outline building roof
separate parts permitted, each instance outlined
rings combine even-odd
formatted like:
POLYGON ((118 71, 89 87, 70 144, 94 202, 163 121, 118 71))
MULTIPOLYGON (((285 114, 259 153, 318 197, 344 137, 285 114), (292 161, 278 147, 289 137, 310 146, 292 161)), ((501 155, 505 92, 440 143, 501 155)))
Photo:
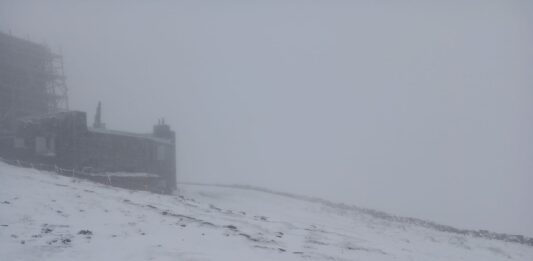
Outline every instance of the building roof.
MULTIPOLYGON (((96 128, 88 127, 89 132, 112 135, 132 137, 142 139, 147 139, 157 143, 169 145, 174 145, 172 140, 156 137, 151 133, 135 133, 123 131, 107 129, 103 128, 96 128)), ((61 111, 63 112, 58 112, 35 115, 23 117, 18 119, 20 122, 33 123, 39 122, 45 119, 63 119, 69 115, 76 113, 85 113, 78 111, 61 111)))
POLYGON ((75 113, 83 113, 85 112, 77 111, 60 111, 56 112, 52 112, 39 114, 26 116, 17 118, 17 121, 24 122, 37 122, 46 119, 54 119, 52 118, 58 119, 62 119, 66 117, 75 113))
POLYGON ((169 145, 173 145, 172 141, 170 140, 156 137, 151 134, 149 134, 135 133, 122 131, 114 130, 99 128, 93 128, 89 127, 88 130, 91 132, 105 134, 124 136, 132 137, 134 138, 147 139, 151 140, 155 142, 169 145))

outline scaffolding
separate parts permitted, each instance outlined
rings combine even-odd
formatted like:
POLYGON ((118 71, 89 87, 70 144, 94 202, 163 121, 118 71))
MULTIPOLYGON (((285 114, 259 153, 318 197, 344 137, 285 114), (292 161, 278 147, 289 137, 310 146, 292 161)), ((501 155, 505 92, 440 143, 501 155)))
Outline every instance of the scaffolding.
POLYGON ((48 112, 54 112, 65 111, 69 110, 68 93, 68 89, 66 83, 66 78, 64 72, 63 57, 60 55, 54 54, 50 52, 51 58, 47 62, 47 67, 48 74, 51 78, 47 83, 46 88, 48 96, 48 112))
POLYGON ((0 130, 11 129, 18 118, 68 110, 68 90, 65 79, 62 56, 54 53, 47 46, 19 38, 0 32, 0 130))

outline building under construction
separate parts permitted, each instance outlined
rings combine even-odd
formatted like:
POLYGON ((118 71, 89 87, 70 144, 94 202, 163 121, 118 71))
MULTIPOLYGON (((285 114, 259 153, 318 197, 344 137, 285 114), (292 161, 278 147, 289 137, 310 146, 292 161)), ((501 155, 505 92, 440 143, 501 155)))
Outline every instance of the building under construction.
POLYGON ((67 87, 63 70, 62 56, 53 53, 47 46, 38 44, 0 32, 0 158, 29 162, 36 165, 53 166, 57 169, 68 169, 86 178, 106 183, 114 179, 113 185, 129 188, 149 190, 168 193, 176 189, 175 133, 161 119, 149 134, 140 134, 106 129, 101 119, 101 104, 98 105, 93 127, 88 126, 85 112, 69 110, 67 87))
POLYGON ((62 56, 53 53, 48 47, 25 40, 0 32, 0 123, 1 131, 13 129, 16 118, 68 110, 68 97, 63 68, 62 56))

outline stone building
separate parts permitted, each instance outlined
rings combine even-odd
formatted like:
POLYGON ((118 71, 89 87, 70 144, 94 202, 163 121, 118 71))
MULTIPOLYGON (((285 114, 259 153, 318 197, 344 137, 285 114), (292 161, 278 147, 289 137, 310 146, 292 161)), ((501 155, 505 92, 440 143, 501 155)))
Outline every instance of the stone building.
POLYGON ((76 173, 83 173, 82 177, 123 187, 169 193, 176 189, 176 167, 175 134, 162 119, 154 126, 151 133, 141 134, 106 129, 100 118, 101 112, 101 103, 98 106, 93 127, 88 126, 85 112, 68 110, 67 92, 61 67, 54 65, 58 57, 44 46, 5 34, 0 33, 0 158, 18 160, 63 169, 68 169, 76 173))

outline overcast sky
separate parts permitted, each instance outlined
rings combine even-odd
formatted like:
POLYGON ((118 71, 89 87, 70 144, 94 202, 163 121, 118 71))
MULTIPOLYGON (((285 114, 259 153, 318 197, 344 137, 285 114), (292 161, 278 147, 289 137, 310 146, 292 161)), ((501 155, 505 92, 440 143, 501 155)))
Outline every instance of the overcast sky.
POLYGON ((165 117, 178 134, 178 179, 185 181, 250 184, 301 194, 311 195, 467 228, 482 228, 533 236, 533 5, 531 1, 394 1, 384 0, 340 1, 236 1, 0 1, 0 30, 50 46, 63 52, 72 108, 88 112, 91 125, 97 102, 103 101, 103 118, 109 128, 147 133, 159 117, 165 117))

